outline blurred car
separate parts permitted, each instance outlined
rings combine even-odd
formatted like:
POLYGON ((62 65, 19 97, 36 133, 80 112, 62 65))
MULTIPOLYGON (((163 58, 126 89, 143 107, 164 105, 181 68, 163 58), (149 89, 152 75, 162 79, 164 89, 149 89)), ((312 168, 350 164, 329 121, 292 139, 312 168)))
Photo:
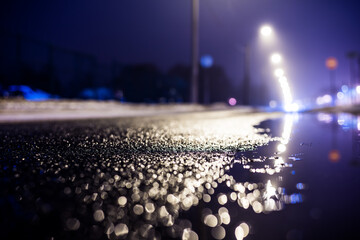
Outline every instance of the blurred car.
POLYGON ((87 88, 81 91, 80 95, 80 98, 85 99, 104 100, 109 100, 114 98, 114 95, 111 89, 104 87, 101 87, 97 88, 87 88))
POLYGON ((54 95, 53 95, 42 90, 36 89, 32 89, 31 87, 24 85, 10 85, 4 96, 11 97, 21 97, 27 100, 38 101, 58 98, 58 96, 54 95))

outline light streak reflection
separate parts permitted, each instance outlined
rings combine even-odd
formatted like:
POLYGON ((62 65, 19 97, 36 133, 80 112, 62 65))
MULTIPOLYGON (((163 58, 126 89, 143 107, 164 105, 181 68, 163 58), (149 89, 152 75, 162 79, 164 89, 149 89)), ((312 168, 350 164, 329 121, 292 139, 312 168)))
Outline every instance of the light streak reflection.
POLYGON ((285 115, 284 126, 282 134, 282 138, 280 142, 277 147, 277 150, 281 153, 286 151, 286 146, 289 142, 291 135, 294 119, 297 116, 290 114, 285 115))

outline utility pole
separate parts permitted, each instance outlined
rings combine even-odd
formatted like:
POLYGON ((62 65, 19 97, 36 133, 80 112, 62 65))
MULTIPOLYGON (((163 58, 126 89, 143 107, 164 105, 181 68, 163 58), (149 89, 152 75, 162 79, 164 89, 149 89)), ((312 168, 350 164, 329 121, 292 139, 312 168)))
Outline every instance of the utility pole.
POLYGON ((198 82, 199 68, 198 64, 199 60, 199 0, 192 0, 192 60, 191 81, 191 102, 193 103, 197 103, 198 101, 198 82))

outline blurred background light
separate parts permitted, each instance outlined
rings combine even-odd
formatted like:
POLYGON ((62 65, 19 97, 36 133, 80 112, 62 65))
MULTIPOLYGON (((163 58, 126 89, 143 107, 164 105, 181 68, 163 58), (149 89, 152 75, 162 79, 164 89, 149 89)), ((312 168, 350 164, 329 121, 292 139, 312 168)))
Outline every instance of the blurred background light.
POLYGON ((206 68, 210 68, 213 64, 213 59, 211 55, 203 55, 200 60, 200 63, 202 67, 206 68))
POLYGON ((321 96, 316 99, 317 106, 318 105, 328 104, 332 102, 332 96, 328 94, 321 96))
POLYGON ((275 100, 271 100, 269 103, 269 106, 272 108, 276 108, 277 106, 277 102, 275 100))
POLYGON ((347 85, 342 85, 341 89, 343 93, 347 93, 349 89, 347 85))
POLYGON ((344 93, 342 92, 338 92, 337 94, 337 98, 340 99, 340 100, 344 98, 344 93))
POLYGON ((228 101, 229 105, 231 106, 235 106, 237 102, 238 101, 234 98, 230 98, 228 101))
POLYGON ((360 86, 357 86, 356 89, 356 91, 359 95, 360 93, 360 86))

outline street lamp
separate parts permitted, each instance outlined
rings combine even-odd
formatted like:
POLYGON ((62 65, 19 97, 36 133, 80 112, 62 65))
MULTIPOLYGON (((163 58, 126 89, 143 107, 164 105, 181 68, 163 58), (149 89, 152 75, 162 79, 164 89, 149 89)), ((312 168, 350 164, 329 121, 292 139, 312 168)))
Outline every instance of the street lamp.
POLYGON ((279 78, 280 78, 284 76, 284 70, 281 68, 277 68, 276 70, 275 68, 274 75, 279 78))
POLYGON ((282 60, 282 58, 280 54, 278 53, 273 53, 270 58, 271 63, 275 64, 279 64, 282 60))
MULTIPOLYGON (((283 106, 285 111, 293 112, 294 111, 298 111, 298 107, 299 108, 297 104, 293 102, 292 96, 288 82, 287 78, 286 78, 284 69, 279 67, 278 67, 274 70, 274 74, 278 81, 279 81, 283 96, 283 106)), ((274 36, 272 27, 268 25, 263 25, 260 29, 260 33, 262 37, 266 37, 266 42, 269 42, 274 36)), ((278 53, 274 53, 270 56, 270 60, 273 65, 279 65, 282 61, 282 56, 278 53)))
POLYGON ((260 29, 260 34, 265 37, 267 37, 271 35, 273 31, 271 26, 267 25, 263 25, 260 29))

